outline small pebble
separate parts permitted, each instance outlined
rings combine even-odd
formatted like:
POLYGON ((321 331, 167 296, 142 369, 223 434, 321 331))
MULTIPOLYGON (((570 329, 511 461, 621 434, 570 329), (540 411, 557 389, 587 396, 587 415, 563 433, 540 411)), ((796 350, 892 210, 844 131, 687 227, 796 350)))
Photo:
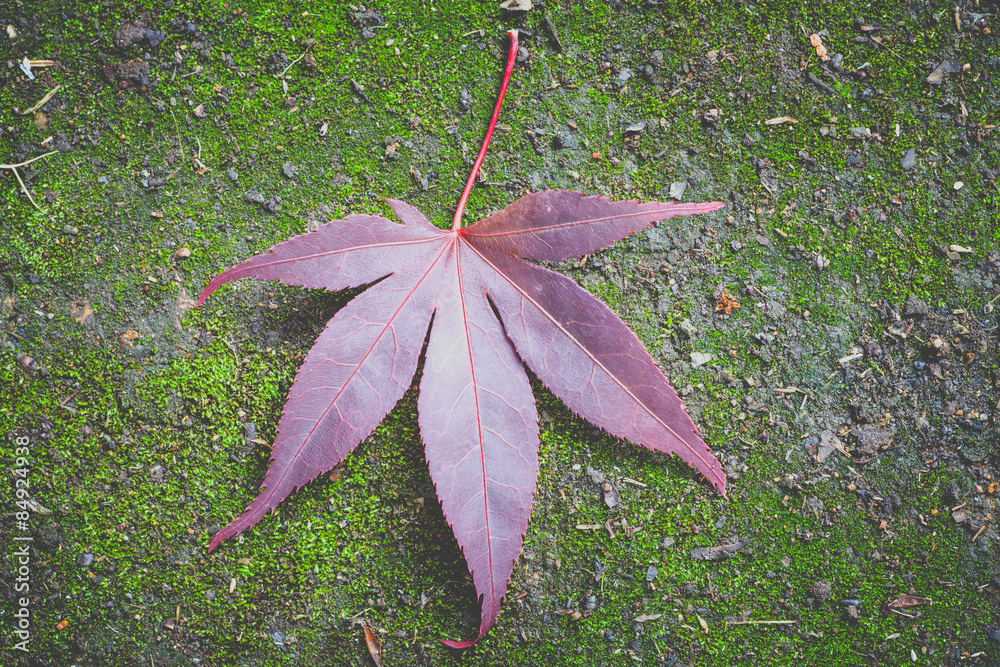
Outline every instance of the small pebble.
POLYGON ((702 366, 712 360, 714 357, 711 353, 695 352, 690 353, 691 364, 695 368, 702 366))
POLYGON ((963 188, 965 184, 961 181, 956 181, 953 186, 953 188, 957 191, 963 188))
POLYGON ((686 181, 672 182, 669 188, 669 198, 679 201, 682 199, 687 186, 686 181))
POLYGON ((151 48, 152 47, 156 47, 166 38, 166 34, 164 32, 156 30, 145 30, 144 37, 151 48))
POLYGON ((646 581, 650 582, 654 581, 658 574, 658 571, 656 567, 652 565, 650 565, 647 570, 645 577, 646 581))
POLYGON ((915 153, 915 148, 911 147, 904 155, 901 161, 901 167, 905 170, 909 170, 913 168, 916 164, 915 153))
POLYGON ((829 597, 832 591, 832 585, 827 580, 818 580, 811 585, 809 591, 818 601, 823 602, 829 597))
POLYGON ((89 567, 95 560, 95 556, 91 553, 87 552, 79 555, 76 559, 76 564, 80 567, 89 567))

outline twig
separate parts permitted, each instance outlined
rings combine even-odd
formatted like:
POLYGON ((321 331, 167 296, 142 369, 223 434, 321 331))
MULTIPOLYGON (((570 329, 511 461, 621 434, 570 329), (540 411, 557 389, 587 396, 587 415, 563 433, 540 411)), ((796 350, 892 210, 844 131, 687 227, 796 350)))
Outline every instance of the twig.
POLYGON ((65 406, 71 400, 79 393, 79 389, 74 389, 72 393, 68 397, 64 399, 60 402, 60 407, 65 406))
POLYGON ((277 77, 279 79, 284 79, 285 75, 289 70, 292 66, 304 58, 304 57, 308 52, 308 50, 301 55, 297 58, 291 62, 289 64, 277 77))
POLYGON ((224 341, 234 355, 234 359, 237 367, 237 376, 241 366, 239 357, 238 352, 235 346, 228 340, 224 340, 224 341))
POLYGON ((909 64, 908 61, 886 45, 879 41, 872 40, 874 43, 888 51, 903 63, 909 64))
POLYGON ((26 195, 31 203, 39 212, 43 212, 33 198, 20 176, 17 170, 18 167, 23 167, 29 164, 58 152, 59 151, 53 151, 16 164, 0 164, 0 169, 10 169, 14 174, 23 191, 26 195))

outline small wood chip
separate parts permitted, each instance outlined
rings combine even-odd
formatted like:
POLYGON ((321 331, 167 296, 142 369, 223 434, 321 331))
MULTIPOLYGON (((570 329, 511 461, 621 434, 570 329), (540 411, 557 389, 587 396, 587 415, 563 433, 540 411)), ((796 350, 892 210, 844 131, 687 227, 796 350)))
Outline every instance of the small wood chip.
POLYGON ((656 620, 660 619, 664 615, 660 613, 655 614, 646 614, 635 617, 633 621, 640 622, 644 622, 656 620))
POLYGON ((26 115, 35 111, 39 109, 47 103, 55 94, 61 87, 61 85, 58 85, 44 95, 41 100, 32 107, 23 112, 22 111, 22 115, 26 115))
POLYGON ((371 629, 366 625, 363 627, 366 644, 372 659, 376 667, 382 667, 381 654, 381 645, 371 629))
POLYGON ((893 608, 904 608, 919 605, 932 604, 932 600, 929 598, 918 597, 906 594, 903 594, 892 600, 887 603, 888 607, 893 608))

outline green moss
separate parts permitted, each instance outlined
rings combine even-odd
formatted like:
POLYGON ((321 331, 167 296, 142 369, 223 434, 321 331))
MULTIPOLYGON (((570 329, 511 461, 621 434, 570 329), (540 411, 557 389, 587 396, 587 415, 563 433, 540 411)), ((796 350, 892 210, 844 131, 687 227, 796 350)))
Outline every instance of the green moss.
MULTIPOLYGON (((980 588, 997 566, 938 506, 953 472, 940 468, 901 479, 904 506, 886 527, 856 502, 857 475, 841 460, 822 470, 805 460, 802 436, 817 435, 809 417, 828 391, 846 402, 848 393, 828 368, 862 333, 870 302, 900 303, 908 296, 977 313, 992 296, 956 284, 955 274, 1000 247, 996 210, 996 138, 980 131, 995 97, 982 61, 991 46, 976 33, 953 42, 950 14, 919 8, 684 1, 652 7, 585 2, 502 17, 491 3, 393 3, 367 40, 350 10, 279 1, 252 7, 185 1, 134 5, 33 3, 17 49, 61 63, 33 83, 7 76, 0 107, 27 109, 58 83, 58 103, 42 119, 10 114, 0 137, 5 163, 38 154, 49 135, 73 146, 20 171, 44 213, 32 208, 7 170, 0 181, 7 230, 0 245, 4 353, 0 360, 0 433, 30 432, 33 496, 52 514, 31 514, 32 527, 55 526, 62 546, 33 552, 33 658, 97 664, 111 653, 122 662, 229 664, 365 663, 359 622, 379 629, 391 664, 672 664, 870 664, 873 651, 883 663, 942 662, 944 651, 993 651, 981 630, 993 614, 980 588), (446 225, 492 108, 504 38, 497 22, 530 29, 529 60, 517 73, 467 216, 473 221, 536 187, 569 187, 617 197, 663 198, 671 182, 691 178, 685 199, 725 200, 730 208, 705 219, 670 221, 582 262, 558 267, 598 295, 625 319, 670 375, 720 458, 747 467, 725 499, 713 495, 686 465, 597 433, 535 383, 543 428, 536 510, 497 627, 468 653, 448 652, 437 639, 473 636, 479 618, 473 587, 426 472, 412 391, 346 462, 336 481, 325 476, 301 490, 248 533, 208 555, 209 535, 241 512, 262 480, 285 394, 316 334, 349 297, 256 283, 231 285, 197 311, 190 302, 216 272, 299 232, 320 203, 335 215, 389 212, 379 195, 406 199, 446 225), (112 43, 116 31, 148 10, 167 38, 150 60, 150 91, 106 81, 102 69, 144 54, 139 46, 123 55, 112 43), (867 77, 826 79, 807 42, 819 30, 847 69, 867 77), (949 51, 976 71, 929 88, 924 65, 949 51), (775 364, 754 334, 781 329, 802 356, 775 364), (887 611, 884 602, 910 590, 935 600, 915 619, 887 611), (695 561, 689 552, 739 539, 750 543, 729 561, 695 561), (609 510, 586 467, 615 479, 624 503, 609 510), (892 36, 883 46, 855 43, 858 16, 892 36), (716 288, 725 288, 742 302, 727 319, 713 312, 716 288), (711 352, 717 359, 696 370, 686 362, 691 351, 711 352), (282 201, 274 214, 247 199, 250 192, 282 201), (942 250, 953 243, 975 249, 971 258, 951 259, 942 250), (824 603, 809 591, 822 578, 834 588, 824 603), (811 72, 835 88, 826 96, 805 79, 811 72), (787 625, 727 625, 732 619, 797 622, 787 625), (898 159, 913 146, 917 167, 904 172, 898 159), (86 549, 100 559, 87 569, 73 563, 86 549), (846 598, 862 600, 860 619, 847 616, 846 598), (625 142, 625 128, 643 119, 645 131, 625 142), (26 371, 17 353, 33 356, 43 369, 26 371), (770 394, 779 382, 811 394, 770 394), (869 140, 851 136, 857 126, 879 135, 869 140), (566 149, 548 145, 554 134, 566 135, 566 149), (565 47, 557 54, 547 17, 565 47), (972 115, 960 125, 958 98, 972 115), (796 124, 763 124, 787 114, 796 124)), ((875 494, 899 472, 876 464, 866 474, 875 494)), ((1 493, 6 513, 16 508, 9 484, 1 493)), ((910 470, 923 469, 912 447, 904 450, 910 470)), ((5 461, 14 455, 9 437, 0 443, 5 461)))

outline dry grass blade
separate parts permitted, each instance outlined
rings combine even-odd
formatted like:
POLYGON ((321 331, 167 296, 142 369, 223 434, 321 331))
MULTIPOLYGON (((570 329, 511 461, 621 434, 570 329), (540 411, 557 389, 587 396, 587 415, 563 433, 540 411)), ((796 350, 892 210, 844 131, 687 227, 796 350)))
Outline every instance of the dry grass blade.
POLYGON ((14 174, 23 191, 36 210, 41 212, 42 210, 35 201, 20 176, 17 170, 18 167, 23 167, 31 163, 54 154, 59 151, 53 151, 16 164, 0 164, 0 169, 10 169, 14 174))

